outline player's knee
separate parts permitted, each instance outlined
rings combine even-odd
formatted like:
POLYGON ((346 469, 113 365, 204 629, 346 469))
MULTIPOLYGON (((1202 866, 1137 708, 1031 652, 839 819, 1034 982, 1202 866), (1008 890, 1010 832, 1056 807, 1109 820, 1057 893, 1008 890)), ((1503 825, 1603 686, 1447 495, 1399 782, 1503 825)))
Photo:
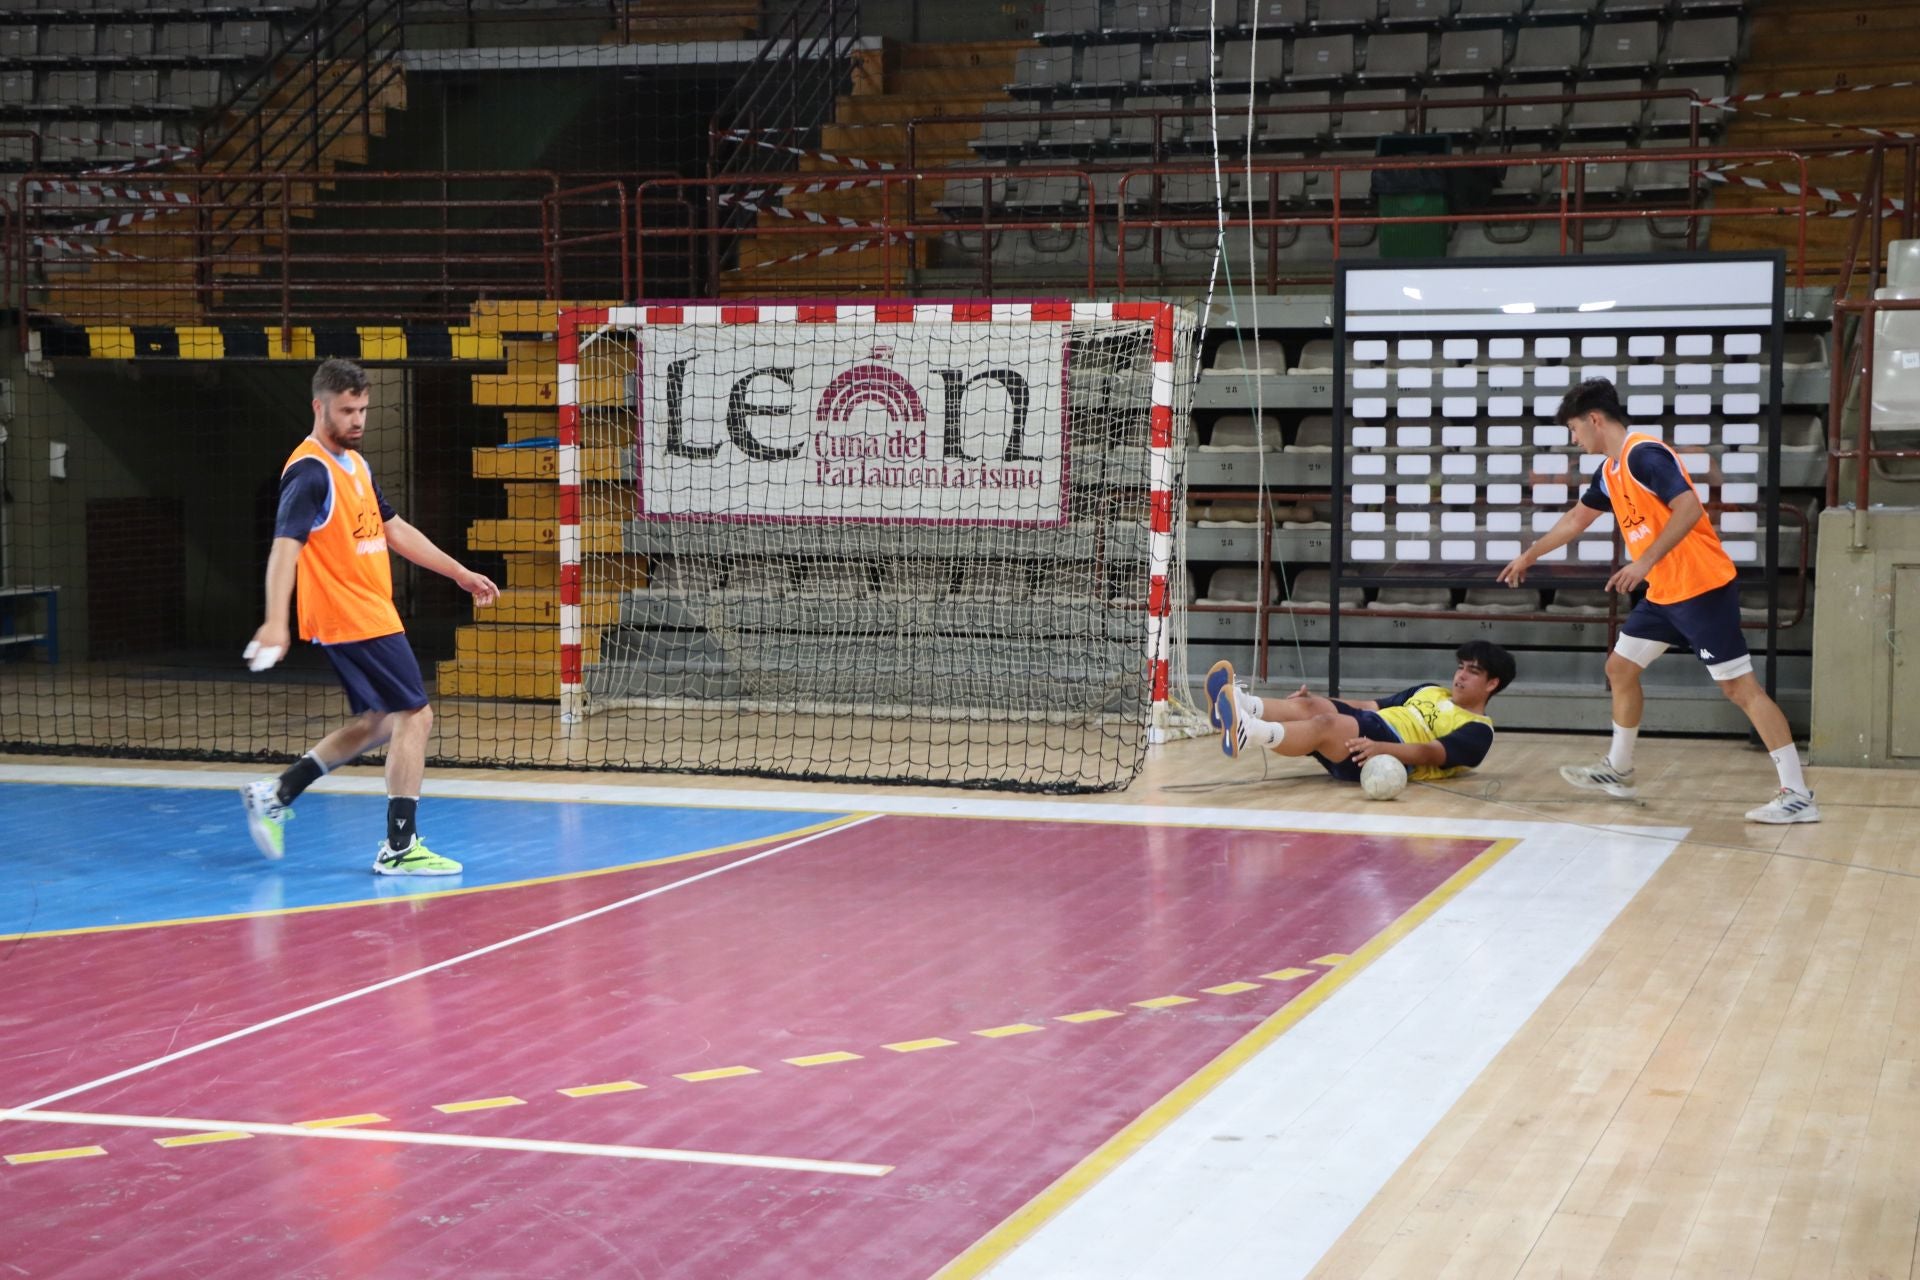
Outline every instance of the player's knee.
POLYGON ((1616 652, 1609 654, 1605 666, 1605 672, 1609 681, 1617 685, 1625 683, 1634 683, 1639 680, 1642 669, 1640 665, 1616 652))
POLYGON ((424 733, 430 729, 434 718, 432 709, 430 705, 425 705, 404 714, 407 722, 419 732, 424 733))
POLYGON ((1750 672, 1730 679, 1715 681, 1719 688, 1730 701, 1744 709, 1752 705, 1756 698, 1762 691, 1758 682, 1750 672))

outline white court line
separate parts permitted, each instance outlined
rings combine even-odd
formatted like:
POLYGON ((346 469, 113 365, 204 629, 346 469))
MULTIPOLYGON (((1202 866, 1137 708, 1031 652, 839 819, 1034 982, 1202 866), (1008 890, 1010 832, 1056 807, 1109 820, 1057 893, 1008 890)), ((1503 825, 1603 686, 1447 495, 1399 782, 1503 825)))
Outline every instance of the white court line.
POLYGON ((802 1158, 560 1141, 382 1129, 316 1129, 275 1123, 20 1109, 0 1112, 0 1122, 11 1121, 206 1132, 235 1131, 260 1135, 590 1156, 876 1177, 891 1173, 894 1166, 802 1158))
MULTIPOLYGON (((1350 835, 1373 834, 1452 837, 1526 837, 1566 830, 1567 823, 1549 819, 1532 821, 1394 816, 1395 804, 1381 804, 1382 813, 1336 813, 1267 808, 1255 810, 1218 807, 1124 804, 954 794, 927 796, 882 792, 727 790, 691 787, 498 780, 476 781, 429 778, 424 784, 424 797, 500 801, 570 802, 647 807, 682 807, 810 813, 856 812, 903 816, 996 818, 1275 830, 1337 831, 1350 835)), ((257 772, 50 765, 0 764, 0 782, 45 785, 111 785, 210 790, 237 788, 262 776, 257 772)), ((1575 824, 1586 830, 1643 838, 1663 845, 1686 837, 1687 827, 1629 824, 1575 824)), ((382 778, 332 775, 317 782, 311 792, 385 797, 382 778)))
POLYGON ((35 1111, 57 1102, 290 1022, 306 1016, 506 948, 762 860, 813 841, 870 822, 884 815, 865 814, 823 831, 815 832, 731 862, 432 964, 330 998, 26 1103, 11 1111, 35 1111))

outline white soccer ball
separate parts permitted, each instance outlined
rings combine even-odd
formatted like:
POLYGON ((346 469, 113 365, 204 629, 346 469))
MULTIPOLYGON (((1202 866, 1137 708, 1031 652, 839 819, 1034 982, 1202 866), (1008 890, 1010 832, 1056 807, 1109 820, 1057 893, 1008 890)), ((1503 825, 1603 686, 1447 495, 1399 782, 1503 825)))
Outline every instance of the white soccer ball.
POLYGON ((1405 789, 1408 779, 1406 767, 1400 760, 1390 755, 1380 754, 1368 759, 1361 768, 1360 782, 1364 792, 1369 799, 1380 801, 1392 800, 1405 789))

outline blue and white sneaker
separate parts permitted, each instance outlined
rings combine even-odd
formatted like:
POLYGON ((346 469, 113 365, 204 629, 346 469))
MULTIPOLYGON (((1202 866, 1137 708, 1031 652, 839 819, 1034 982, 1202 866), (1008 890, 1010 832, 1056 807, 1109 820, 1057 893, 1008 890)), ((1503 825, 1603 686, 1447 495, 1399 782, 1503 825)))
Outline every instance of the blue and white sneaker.
POLYGON ((1559 771, 1564 781, 1578 788, 1600 791, 1615 798, 1632 799, 1638 795, 1634 772, 1631 768, 1623 770, 1615 768, 1604 756, 1596 765, 1563 765, 1559 771))
POLYGON ((1230 758, 1235 758, 1249 745, 1234 688, 1230 680, 1215 696, 1213 704, 1212 721, 1220 730, 1222 752, 1230 758))
POLYGON ((1204 690, 1208 707, 1211 727, 1219 729, 1224 727, 1218 709, 1218 699, 1223 690, 1231 691, 1235 685, 1235 672, 1230 660, 1221 660, 1211 667, 1205 679, 1204 690))
POLYGON ((258 850, 268 859, 278 860, 283 856, 285 844, 284 825, 294 817, 291 807, 281 803, 278 796, 278 785, 276 779, 260 779, 240 789, 249 832, 258 850))
POLYGON ((1782 787, 1767 804, 1748 811, 1745 815, 1747 821, 1770 824, 1814 823, 1822 820, 1813 795, 1782 787))

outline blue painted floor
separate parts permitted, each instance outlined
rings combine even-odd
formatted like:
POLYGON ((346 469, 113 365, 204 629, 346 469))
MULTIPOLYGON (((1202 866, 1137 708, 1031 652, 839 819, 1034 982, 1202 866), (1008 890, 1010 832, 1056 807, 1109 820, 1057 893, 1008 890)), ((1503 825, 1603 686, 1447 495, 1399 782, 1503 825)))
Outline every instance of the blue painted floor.
POLYGON ((374 876, 369 867, 386 828, 384 797, 308 792, 287 829, 287 854, 277 863, 260 857, 249 838, 237 789, 0 784, 0 839, 9 869, 0 882, 0 936, 296 908, 431 893, 649 862, 799 830, 840 814, 502 800, 423 799, 419 812, 420 831, 433 849, 466 864, 463 876, 433 879, 374 876))

